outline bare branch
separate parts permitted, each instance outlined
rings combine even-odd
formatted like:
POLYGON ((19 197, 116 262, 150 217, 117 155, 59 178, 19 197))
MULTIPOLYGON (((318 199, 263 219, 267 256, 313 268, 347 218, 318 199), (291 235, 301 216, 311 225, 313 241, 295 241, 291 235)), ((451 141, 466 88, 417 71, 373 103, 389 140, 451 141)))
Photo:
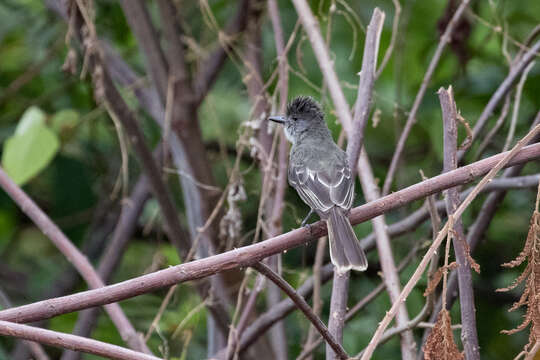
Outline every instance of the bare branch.
MULTIPOLYGON (((11 180, 1 167, 0 170, 0 185, 24 212, 40 229, 74 266, 91 288, 100 288, 105 285, 86 257, 78 250, 66 236, 35 203, 26 193, 11 180)), ((118 304, 111 304, 104 307, 118 329, 123 340, 127 342, 132 348, 150 353, 150 351, 142 341, 118 304)))
MULTIPOLYGON (((91 307, 119 301, 170 286, 174 284, 203 278, 227 270, 251 265, 255 261, 259 261, 264 258, 301 245, 311 240, 328 234, 323 221, 311 224, 310 229, 304 228, 296 229, 273 238, 206 258, 175 266, 98 289, 86 291, 71 295, 38 302, 6 310, 0 311, 0 319, 18 322, 31 322, 91 307)), ((540 158, 540 144, 536 144, 496 155, 432 178, 353 209, 349 216, 351 224, 355 225, 402 206, 410 202, 455 186, 470 182, 476 178, 501 167, 509 167, 540 158)), ((475 197, 479 191, 473 191, 469 196, 475 197)), ((479 184, 484 185, 485 180, 479 184)), ((521 142, 517 145, 522 146, 521 142)))
MULTIPOLYGON (((466 359, 480 359, 476 322, 473 286, 472 285, 471 267, 469 251, 466 241, 462 222, 460 218, 456 218, 453 225, 453 245, 458 265, 459 289, 462 327, 462 336, 466 359)), ((448 172, 457 168, 457 121, 458 114, 451 87, 447 90, 441 88, 438 93, 441 104, 444 127, 444 172, 448 172)), ((446 207, 450 218, 458 207, 460 202, 458 188, 451 188, 446 191, 446 207)))
POLYGON ((407 139, 412 128, 416 121, 416 116, 428 86, 445 48, 450 41, 452 34, 456 26, 468 5, 471 0, 463 0, 454 14, 441 37, 436 50, 431 60, 423 79, 419 90, 417 94, 403 130, 396 146, 396 149, 392 158, 390 166, 386 176, 382 191, 383 196, 389 193, 397 167, 407 139))
MULTIPOLYGON (((366 360, 370 358, 378 343, 385 329, 396 314, 399 307, 409 294, 420 278, 432 256, 434 252, 448 233, 450 226, 448 221, 431 245, 426 254, 413 274, 400 295, 398 301, 394 302, 391 308, 380 323, 377 329, 361 359, 366 360)), ((505 153, 501 160, 496 163, 482 179, 469 195, 454 212, 454 218, 458 219, 484 186, 497 174, 499 170, 506 166, 511 159, 532 139, 540 132, 540 124, 532 129, 527 135, 518 142, 511 151, 505 153)), ((455 170, 445 174, 453 173, 455 170)))
POLYGON ((360 81, 355 105, 352 132, 347 131, 349 142, 347 148, 348 159, 351 166, 353 177, 356 175, 356 167, 353 165, 357 163, 363 143, 365 126, 367 123, 372 104, 373 90, 376 77, 376 68, 380 39, 382 28, 384 24, 385 13, 375 7, 371 20, 367 28, 361 71, 360 74, 360 81))
MULTIPOLYGON (((493 94, 473 127, 473 137, 477 137, 483 128, 493 112, 499 103, 506 95, 520 75, 531 61, 535 58, 540 50, 540 41, 537 41, 528 51, 524 53, 517 63, 512 65, 509 73, 493 94)), ((464 157, 464 151, 458 151, 458 162, 464 157)))
POLYGON ((267 266, 261 263, 253 263, 251 266, 264 275, 273 282, 287 294, 296 305, 313 324, 339 357, 340 358, 345 360, 349 358, 347 354, 343 348, 330 333, 319 317, 316 316, 303 297, 302 297, 280 276, 267 266))
MULTIPOLYGON (((343 330, 345 322, 345 317, 347 309, 349 284, 350 271, 342 273, 337 271, 334 271, 330 309, 328 324, 328 330, 340 345, 343 340, 343 330)), ((334 360, 341 357, 331 344, 327 342, 326 351, 326 359, 334 360)))
POLYGON ((56 347, 84 352, 113 359, 126 360, 158 360, 159 358, 154 356, 127 349, 119 346, 77 336, 15 323, 4 321, 0 321, 0 335, 25 339, 56 347))

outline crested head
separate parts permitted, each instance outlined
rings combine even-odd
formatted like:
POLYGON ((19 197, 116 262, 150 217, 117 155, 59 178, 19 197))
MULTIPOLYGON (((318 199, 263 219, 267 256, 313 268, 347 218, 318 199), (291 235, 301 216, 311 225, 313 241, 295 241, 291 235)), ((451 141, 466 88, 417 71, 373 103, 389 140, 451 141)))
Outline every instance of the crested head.
POLYGON ((299 116, 305 119, 324 119, 324 114, 319 103, 310 96, 298 96, 287 105, 287 117, 292 117, 299 116))

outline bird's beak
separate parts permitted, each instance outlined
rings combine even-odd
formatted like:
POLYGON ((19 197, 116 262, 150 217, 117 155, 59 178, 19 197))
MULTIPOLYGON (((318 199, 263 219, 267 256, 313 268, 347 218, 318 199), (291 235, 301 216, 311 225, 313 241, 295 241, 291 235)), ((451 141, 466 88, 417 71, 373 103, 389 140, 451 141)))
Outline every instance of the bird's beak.
POLYGON ((269 117, 268 120, 273 121, 278 123, 283 124, 287 121, 286 120, 284 116, 271 116, 273 117, 269 117))

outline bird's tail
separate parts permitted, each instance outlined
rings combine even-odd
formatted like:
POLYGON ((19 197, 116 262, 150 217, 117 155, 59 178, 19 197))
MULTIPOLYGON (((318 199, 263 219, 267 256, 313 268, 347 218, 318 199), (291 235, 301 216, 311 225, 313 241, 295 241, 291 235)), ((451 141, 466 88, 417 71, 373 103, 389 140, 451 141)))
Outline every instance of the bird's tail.
POLYGON ((340 208, 336 206, 331 209, 327 220, 328 234, 330 246, 330 256, 332 262, 339 272, 345 272, 350 270, 365 271, 368 265, 366 256, 361 246, 344 211, 340 208))

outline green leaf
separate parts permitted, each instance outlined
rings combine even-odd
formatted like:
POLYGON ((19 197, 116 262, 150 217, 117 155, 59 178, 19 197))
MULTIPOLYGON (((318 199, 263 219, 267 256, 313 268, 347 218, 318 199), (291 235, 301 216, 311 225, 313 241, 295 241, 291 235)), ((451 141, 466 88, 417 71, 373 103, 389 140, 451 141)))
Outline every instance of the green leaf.
POLYGON ((15 131, 15 135, 20 135, 25 133, 30 128, 34 126, 43 125, 45 124, 46 115, 39 107, 31 106, 25 111, 20 120, 17 126, 15 131))
POLYGON ((27 110, 24 114, 16 129, 15 134, 5 141, 2 156, 2 165, 7 173, 16 184, 22 185, 28 181, 46 167, 54 157, 59 147, 59 140, 55 133, 50 130, 45 124, 45 113, 38 108, 32 107, 27 110))

